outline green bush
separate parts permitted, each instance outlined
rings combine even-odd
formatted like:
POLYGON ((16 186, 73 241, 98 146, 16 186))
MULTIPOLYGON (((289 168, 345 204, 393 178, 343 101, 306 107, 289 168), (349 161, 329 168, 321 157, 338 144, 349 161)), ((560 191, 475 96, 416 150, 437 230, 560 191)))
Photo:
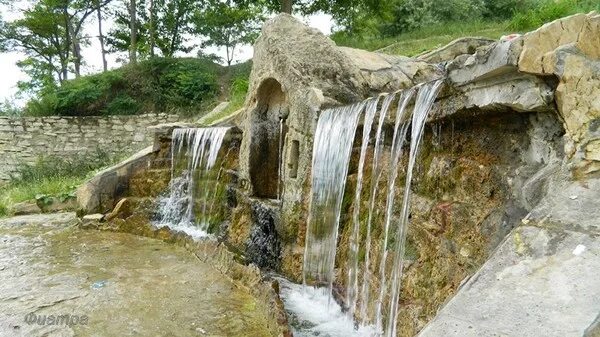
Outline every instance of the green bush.
POLYGON ((483 0, 484 10, 483 14, 484 18, 491 20, 507 20, 512 18, 515 13, 519 13, 530 10, 536 4, 534 0, 483 0))
POLYGON ((526 11, 515 13, 510 23, 510 28, 519 31, 524 31, 536 28, 544 24, 566 16, 571 15, 576 13, 587 12, 594 10, 600 10, 600 2, 592 0, 539 0, 536 4, 526 11))
POLYGON ((134 65, 128 65, 121 68, 68 81, 56 88, 28 102, 24 113, 35 116, 60 115, 71 116, 108 115, 126 115, 149 112, 166 112, 186 110, 195 111, 213 101, 219 93, 218 77, 224 73, 223 67, 207 59, 195 58, 153 58, 134 65))
POLYGON ((134 99, 127 94, 123 93, 124 94, 118 94, 112 101, 108 102, 106 106, 102 111, 102 115, 132 115, 136 114, 140 112, 141 108, 140 104, 134 99))
POLYGON ((475 21, 481 18, 484 12, 484 4, 482 0, 446 0, 442 1, 432 0, 396 0, 391 11, 391 19, 381 26, 381 31, 384 35, 391 36, 444 22, 475 21))

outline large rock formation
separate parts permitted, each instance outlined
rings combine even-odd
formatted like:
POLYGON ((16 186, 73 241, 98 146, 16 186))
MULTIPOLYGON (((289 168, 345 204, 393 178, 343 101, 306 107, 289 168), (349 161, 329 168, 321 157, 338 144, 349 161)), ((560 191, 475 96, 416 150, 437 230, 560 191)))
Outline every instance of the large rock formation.
MULTIPOLYGON (((598 265, 598 173, 600 164, 600 17, 594 13, 566 17, 525 35, 504 41, 462 40, 414 59, 339 47, 321 33, 282 13, 265 24, 256 45, 249 91, 243 112, 237 121, 243 133, 238 163, 226 167, 232 178, 227 189, 231 215, 223 222, 221 239, 246 262, 255 262, 299 281, 301 273, 308 208, 314 131, 320 114, 325 108, 353 103, 383 92, 392 92, 447 75, 444 86, 432 110, 415 171, 404 277, 398 330, 400 336, 413 336, 423 329, 423 336, 458 335, 533 335, 539 331, 560 337, 570 332, 597 331, 598 301, 596 269, 598 265), (522 306, 540 307, 526 315, 522 306), (572 286, 577 282, 587 294, 572 286), (495 309, 505 314, 492 317, 495 309), (544 296, 544 289, 557 296, 544 296)), ((356 204, 352 198, 356 184, 359 150, 353 149, 339 229, 335 287, 345 288, 352 219, 348 216, 357 205, 366 210, 368 199, 356 204)), ((384 209, 386 180, 375 186, 375 208, 384 209)), ((382 232, 377 226, 373 233, 373 266, 378 262, 382 232)), ((385 154, 389 152, 393 114, 385 122, 385 154)), ((363 178, 363 191, 370 191, 371 171, 367 169, 363 178)), ((381 160, 385 177, 391 160, 388 153, 381 160)), ((396 199, 401 199, 403 186, 396 185, 396 199)), ((380 282, 375 275, 372 286, 376 288, 380 282)), ((170 129, 156 137, 167 138, 170 129)), ((398 202, 393 217, 400 212, 398 202)))

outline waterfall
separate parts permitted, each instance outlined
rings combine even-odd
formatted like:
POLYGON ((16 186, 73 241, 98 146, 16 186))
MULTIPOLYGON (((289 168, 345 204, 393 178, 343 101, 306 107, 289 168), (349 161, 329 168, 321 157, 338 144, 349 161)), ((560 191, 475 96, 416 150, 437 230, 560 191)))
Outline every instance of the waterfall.
POLYGON ((325 110, 320 116, 315 133, 312 163, 312 175, 311 198, 306 237, 306 245, 303 268, 303 279, 305 284, 310 281, 320 284, 328 284, 330 291, 332 285, 341 206, 352 147, 359 116, 365 106, 364 102, 353 105, 325 110))
POLYGON ((386 290, 385 277, 388 239, 394 201, 395 192, 394 188, 398 172, 398 164, 403 152, 403 144, 405 140, 408 129, 410 123, 404 122, 405 118, 406 107, 414 94, 414 89, 410 89, 403 92, 400 98, 397 111, 392 142, 391 155, 392 161, 389 172, 385 214, 383 243, 379 271, 381 282, 379 296, 376 305, 376 328, 379 332, 382 328, 382 312, 383 300, 386 290))
POLYGON ((382 156, 383 144, 384 144, 383 139, 384 135, 382 134, 383 126, 390 104, 395 97, 395 94, 391 94, 386 96, 382 104, 379 117, 378 126, 376 133, 371 179, 371 185, 369 201, 366 239, 365 240, 365 266, 363 272, 363 283, 361 293, 361 309, 360 313, 363 318, 363 324, 365 324, 368 309, 369 299, 369 286, 370 274, 369 270, 370 260, 371 234, 372 225, 374 213, 375 199, 377 191, 377 186, 380 180, 382 169, 380 162, 382 156))
POLYGON ((439 80, 419 85, 396 94, 383 95, 374 139, 370 186, 365 220, 361 221, 361 212, 360 208, 366 158, 369 150, 370 137, 380 97, 372 98, 357 104, 324 111, 319 119, 314 139, 312 185, 305 249, 303 278, 305 285, 309 279, 313 283, 328 285, 330 295, 334 276, 334 271, 341 206, 354 135, 361 113, 365 110, 353 210, 349 242, 346 298, 349 318, 359 318, 362 326, 374 323, 377 335, 395 336, 402 274, 404 252, 411 194, 410 188, 425 122, 443 81, 439 80), (388 111, 398 96, 387 177, 387 186, 385 190, 385 216, 382 222, 377 220, 375 204, 384 170, 382 160, 384 153, 384 126, 388 111), (394 220, 395 187, 403 149, 410 127, 410 147, 401 209, 398 221, 394 220), (375 298, 371 299, 369 293, 376 287, 371 284, 371 252, 376 248, 380 252, 378 270, 379 282, 375 298), (383 236, 381 245, 372 246, 374 227, 383 236), (364 247, 364 262, 359 257, 360 249, 364 247), (414 99, 412 118, 408 107, 414 99), (362 267, 362 281, 359 276, 362 267), (387 242, 393 242, 391 248, 387 242), (391 254, 393 262, 389 264, 391 254))
POLYGON ((352 318, 356 309, 358 292, 358 255, 360 235, 360 223, 359 219, 360 213, 360 199, 362 190, 363 168, 369 142, 369 137, 372 125, 375 115, 380 96, 373 99, 369 99, 366 104, 366 111, 363 124, 363 130, 356 186, 354 202, 353 217, 352 216, 353 226, 349 248, 350 248, 349 257, 347 297, 349 316, 352 318))
POLYGON ((229 127, 212 127, 210 128, 186 128, 173 130, 171 145, 171 180, 167 196, 159 200, 159 206, 156 225, 160 227, 167 226, 177 230, 181 230, 193 236, 198 237, 206 236, 211 217, 212 203, 219 187, 218 181, 209 175, 218 158, 218 154, 229 127), (200 193, 201 209, 198 216, 195 215, 195 209, 197 193, 200 193), (211 206, 207 209, 207 203, 211 200, 211 206))
POLYGON ((393 261, 391 292, 388 317, 388 324, 385 330, 385 336, 394 337, 396 333, 399 293, 401 293, 399 288, 403 270, 406 235, 407 231, 411 191, 412 174, 423 133, 424 125, 432 105, 442 84, 442 80, 424 84, 419 90, 415 104, 411 126, 411 140, 408 166, 406 170, 406 174, 403 200, 402 204, 400 221, 397 226, 398 231, 396 237, 394 251, 394 263, 393 261))

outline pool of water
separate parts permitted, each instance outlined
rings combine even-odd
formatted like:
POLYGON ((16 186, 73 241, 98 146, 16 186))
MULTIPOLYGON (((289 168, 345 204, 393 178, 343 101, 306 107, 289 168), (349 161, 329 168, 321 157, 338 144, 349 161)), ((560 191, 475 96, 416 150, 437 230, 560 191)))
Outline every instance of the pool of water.
POLYGON ((0 336, 241 336, 268 336, 267 321, 255 299, 247 292, 238 288, 221 274, 184 249, 155 240, 127 234, 84 230, 74 227, 74 214, 20 217, 0 220, 0 336))

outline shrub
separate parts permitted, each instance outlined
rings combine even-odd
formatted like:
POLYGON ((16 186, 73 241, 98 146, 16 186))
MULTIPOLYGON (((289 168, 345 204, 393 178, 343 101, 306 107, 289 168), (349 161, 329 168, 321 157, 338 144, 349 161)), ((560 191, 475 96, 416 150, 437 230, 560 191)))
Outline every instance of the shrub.
POLYGON ((128 95, 123 93, 124 94, 118 94, 112 101, 108 102, 106 106, 102 111, 102 115, 133 115, 138 113, 141 109, 140 104, 134 99, 128 95))
POLYGON ((511 19, 515 14, 527 11, 531 9, 536 4, 534 0, 483 0, 484 10, 483 15, 486 19, 495 20, 504 20, 511 19))
POLYGON ((113 163, 118 158, 112 158, 105 151, 97 150, 91 153, 68 159, 55 156, 41 157, 33 164, 21 164, 9 183, 0 187, 0 217, 7 216, 11 205, 20 202, 34 199, 47 198, 51 196, 63 199, 73 196, 76 188, 94 172, 101 168, 113 163))
POLYGON ((484 5, 482 0, 446 0, 442 1, 430 0, 397 0, 392 7, 391 20, 381 26, 381 31, 386 35, 395 35, 428 26, 438 24, 442 22, 463 21, 475 21, 482 17, 484 10, 484 5))
POLYGON ((587 12, 593 10, 600 10, 600 2, 589 0, 540 0, 537 4, 526 11, 515 13, 510 23, 510 28, 520 31, 523 31, 539 27, 545 23, 570 15, 581 12, 587 12))
POLYGON ((223 73, 223 68, 207 59, 193 58, 153 58, 134 65, 128 65, 119 69, 82 77, 65 82, 59 87, 44 93, 28 102, 25 111, 27 115, 39 116, 56 115, 76 116, 105 115, 126 115, 149 112, 158 112, 184 110, 198 110, 197 107, 202 106, 215 99, 219 92, 217 77, 223 73))

